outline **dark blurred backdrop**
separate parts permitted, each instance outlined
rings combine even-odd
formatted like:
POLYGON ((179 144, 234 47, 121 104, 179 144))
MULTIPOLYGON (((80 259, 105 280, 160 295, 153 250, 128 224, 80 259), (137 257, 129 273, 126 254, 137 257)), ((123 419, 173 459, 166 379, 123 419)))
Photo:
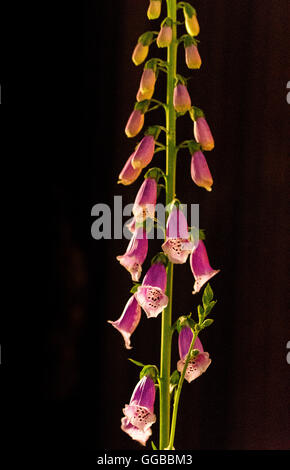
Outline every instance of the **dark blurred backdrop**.
MULTIPOLYGON (((183 203, 200 203, 200 225, 206 232, 206 243, 211 264, 222 271, 210 282, 218 301, 214 313, 215 323, 200 337, 213 360, 206 374, 183 389, 175 445, 176 449, 290 449, 289 410, 289 383, 290 365, 286 362, 287 343, 290 339, 287 250, 288 214, 289 105, 286 100, 286 84, 290 78, 289 45, 289 2, 253 0, 196 0, 194 4, 201 27, 199 48, 203 61, 200 71, 186 71, 181 46, 178 61, 179 72, 192 77, 188 85, 193 103, 204 110, 215 137, 216 148, 206 156, 214 179, 212 194, 195 186, 190 177, 190 155, 180 151, 177 169, 177 194, 183 203)), ((129 356, 146 363, 159 363, 160 319, 146 321, 145 314, 132 338, 133 351, 124 350, 122 336, 106 322, 119 317, 127 300, 131 286, 130 276, 114 258, 126 250, 127 240, 94 240, 91 236, 91 208, 100 201, 113 207, 113 195, 122 195, 124 204, 132 202, 143 177, 129 187, 117 185, 118 175, 138 139, 126 139, 124 127, 134 104, 142 69, 131 62, 131 55, 139 35, 149 29, 159 29, 159 20, 150 23, 146 16, 147 0, 132 0, 96 2, 86 0, 77 6, 69 5, 60 12, 58 7, 50 11, 50 35, 46 39, 41 71, 35 78, 39 98, 45 105, 35 117, 45 121, 42 148, 47 157, 38 174, 46 180, 47 202, 45 216, 47 243, 38 253, 45 253, 45 270, 50 275, 39 310, 37 357, 41 358, 37 372, 37 393, 40 423, 36 433, 52 448, 62 446, 87 451, 101 449, 138 449, 142 447, 120 431, 121 408, 127 403, 138 379, 139 369, 127 360, 129 356), (53 109, 50 119, 46 115, 46 108, 53 109)), ((174 318, 195 308, 201 299, 191 295, 193 279, 187 264, 175 268, 174 318)), ((192 138, 192 122, 187 116, 178 120, 178 141, 192 138)), ((146 116, 146 124, 161 123, 163 112, 155 111, 146 116)), ((164 98, 165 88, 162 73, 158 80, 155 97, 164 98)), ((152 241, 144 272, 159 245, 152 241)), ((176 337, 173 344, 173 370, 178 356, 176 337)), ((156 154, 156 164, 164 166, 164 153, 156 154)), ((153 440, 158 441, 158 424, 153 426, 153 440)), ((152 55, 159 51, 153 46, 152 55)))

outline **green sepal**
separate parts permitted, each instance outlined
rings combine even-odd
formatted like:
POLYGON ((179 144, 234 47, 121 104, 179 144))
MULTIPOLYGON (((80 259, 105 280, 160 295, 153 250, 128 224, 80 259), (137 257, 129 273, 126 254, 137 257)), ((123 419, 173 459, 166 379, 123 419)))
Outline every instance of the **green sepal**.
POLYGON ((159 372, 157 366, 153 365, 145 365, 141 371, 140 374, 140 380, 145 376, 150 376, 154 382, 154 384, 157 380, 159 376, 159 372))
POLYGON ((151 265, 158 263, 158 262, 163 264, 166 268, 167 266, 169 261, 167 256, 164 252, 160 252, 153 257, 151 261, 151 265))
POLYGON ((161 27, 166 26, 168 26, 172 28, 173 22, 171 18, 169 17, 167 17, 162 21, 161 26, 161 27))
POLYGON ((188 147, 188 148, 191 155, 192 155, 196 152, 201 150, 201 145, 194 140, 191 141, 187 143, 188 147))
POLYGON ((182 329, 182 328, 186 326, 194 330, 195 326, 196 326, 196 322, 191 318, 191 314, 187 316, 184 315, 178 318, 174 325, 173 324, 173 328, 177 330, 177 331, 179 334, 182 329))
POLYGON ((184 14, 185 15, 190 18, 193 18, 191 17, 196 16, 196 11, 189 3, 185 3, 183 8, 184 14))
POLYGON ((185 34, 183 38, 184 48, 190 47, 189 46, 193 45, 197 46, 197 45, 199 41, 197 41, 194 37, 187 34, 186 36, 185 34))
POLYGON ((178 384, 180 378, 180 374, 177 370, 173 370, 175 371, 171 374, 170 380, 170 384, 174 386, 178 384))
POLYGON ((144 33, 138 38, 138 42, 142 44, 144 46, 150 46, 154 39, 154 33, 152 31, 148 31, 144 33))
POLYGON ((165 176, 164 172, 159 168, 157 167, 152 167, 154 168, 150 168, 146 173, 145 172, 144 179, 150 178, 155 179, 158 184, 160 178, 164 178, 165 176))
POLYGON ((190 353, 190 360, 194 360, 196 357, 200 352, 198 349, 192 349, 190 353))
POLYGON ((147 69, 152 69, 156 73, 158 65, 158 63, 160 59, 154 58, 152 58, 147 61, 146 62, 144 66, 144 70, 147 69))
POLYGON ((140 283, 134 283, 133 287, 131 288, 130 293, 134 294, 138 289, 138 287, 142 284, 140 283))
POLYGON ((193 105, 189 111, 190 116, 193 121, 195 121, 200 117, 205 117, 204 112, 199 108, 193 105))
POLYGON ((160 127, 157 125, 152 125, 154 126, 149 126, 144 133, 144 135, 151 135, 153 136, 155 141, 157 140, 161 131, 160 127))
POLYGON ((146 113, 148 109, 150 104, 150 100, 142 100, 144 101, 136 102, 133 109, 138 110, 143 114, 145 114, 146 113))

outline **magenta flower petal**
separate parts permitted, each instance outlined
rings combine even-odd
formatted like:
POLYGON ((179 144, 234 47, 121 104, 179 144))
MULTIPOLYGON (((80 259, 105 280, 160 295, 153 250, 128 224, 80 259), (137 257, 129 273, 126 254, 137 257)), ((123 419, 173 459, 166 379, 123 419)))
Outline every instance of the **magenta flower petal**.
POLYGON ((131 296, 126 305, 120 318, 116 321, 107 321, 121 333, 123 337, 125 342, 125 346, 127 349, 131 349, 130 337, 137 327, 139 323, 141 316, 141 308, 133 295, 131 296))
POLYGON ((202 240, 199 241, 196 247, 192 252, 190 258, 190 266, 195 279, 193 294, 199 292, 202 286, 210 279, 221 270, 215 270, 210 266, 208 257, 205 246, 202 240))
POLYGON ((203 150, 211 151, 214 147, 214 140, 211 131, 205 118, 203 117, 198 117, 194 122, 194 136, 196 141, 201 144, 203 150))
POLYGON ((142 170, 141 168, 137 168, 137 169, 133 168, 132 163, 132 159, 134 155, 135 152, 131 154, 121 172, 119 175, 119 179, 118 184, 128 185, 132 184, 139 176, 142 170))
POLYGON ((156 202, 157 200, 157 184, 155 179, 151 178, 146 178, 142 184, 137 194, 132 211, 137 222, 143 222, 147 217, 154 218, 156 202))
MULTIPOLYGON (((193 359, 189 361, 185 375, 185 379, 190 382, 200 376, 207 369, 211 362, 211 360, 208 353, 204 351, 201 341, 197 337, 193 347, 193 349, 199 349, 199 354, 193 359)), ((191 343, 193 336, 192 330, 186 326, 180 330, 178 342, 180 359, 177 364, 177 369, 180 373, 183 371, 186 359, 191 343)))
POLYGON ((191 107, 191 99, 186 86, 182 84, 178 84, 174 89, 174 93, 173 100, 174 107, 177 112, 184 113, 190 109, 191 107))
POLYGON ((146 236, 146 231, 141 227, 137 228, 132 237, 126 251, 124 255, 118 256, 117 255, 117 259, 120 263, 123 266, 130 272, 133 281, 138 281, 141 275, 142 269, 142 265, 147 256, 148 248, 148 240, 146 236))
POLYGON ((158 262, 153 264, 152 265, 148 270, 144 277, 142 284, 144 286, 150 285, 151 286, 160 288, 164 293, 166 289, 167 279, 166 269, 165 266, 160 262, 158 262))
POLYGON ((212 176, 208 167, 207 162, 204 155, 201 151, 197 151, 192 155, 191 164, 191 176, 193 180, 199 187, 204 187, 208 192, 212 190, 211 185, 212 187, 213 181, 212 176))
POLYGON ((141 286, 139 286, 135 295, 138 302, 145 312, 148 318, 157 317, 164 309, 168 303, 168 298, 165 294, 167 279, 166 269, 162 263, 154 263, 149 269, 144 277, 143 281, 141 286))
POLYGON ((133 156, 132 160, 132 164, 133 168, 140 169, 142 169, 146 167, 151 161, 154 155, 155 145, 155 141, 153 136, 151 135, 147 135, 142 139, 137 148, 133 156))
POLYGON ((155 389, 155 385, 153 380, 148 376, 144 376, 137 384, 135 388, 131 397, 129 405, 125 405, 123 412, 129 423, 145 433, 156 420, 156 416, 154 413, 155 389))
POLYGON ((169 215, 167 220, 166 231, 166 237, 169 238, 181 238, 188 239, 189 237, 187 220, 184 214, 179 208, 176 207, 175 206, 169 215))
POLYGON ((124 417, 121 420, 121 430, 125 432, 134 440, 135 440, 144 446, 145 446, 148 439, 152 434, 152 431, 150 427, 146 429, 146 431, 142 430, 131 424, 128 418, 124 417))
POLYGON ((179 238, 167 238, 165 242, 162 245, 162 249, 168 257, 169 261, 175 264, 184 264, 187 260, 188 255, 193 251, 194 245, 192 242, 187 239, 179 238))

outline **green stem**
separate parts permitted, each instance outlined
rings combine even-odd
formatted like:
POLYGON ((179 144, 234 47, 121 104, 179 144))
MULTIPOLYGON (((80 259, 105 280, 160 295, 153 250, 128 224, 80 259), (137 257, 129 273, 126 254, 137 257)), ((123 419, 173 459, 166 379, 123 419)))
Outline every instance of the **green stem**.
MULTIPOLYGON (((167 131, 166 136, 166 206, 175 198, 176 168, 176 116, 173 104, 173 100, 174 82, 176 74, 177 47, 176 28, 176 0, 167 0, 167 14, 173 21, 172 31, 173 29, 172 41, 167 50, 167 89, 166 112, 166 127, 167 131)), ((159 449, 163 450, 168 447, 170 428, 170 382, 171 360, 171 352, 172 330, 171 331, 172 307, 173 279, 173 264, 169 263, 167 269, 167 289, 166 293, 169 299, 168 305, 162 314, 161 339, 160 378, 160 441, 159 449)))
POLYGON ((171 428, 170 439, 169 443, 168 450, 173 450, 176 426, 176 424, 178 409, 179 401, 183 384, 185 375, 188 365, 190 358, 191 352, 193 348, 197 335, 197 334, 198 333, 194 332, 190 347, 188 352, 182 373, 178 383, 178 386, 175 395, 173 410, 171 428))

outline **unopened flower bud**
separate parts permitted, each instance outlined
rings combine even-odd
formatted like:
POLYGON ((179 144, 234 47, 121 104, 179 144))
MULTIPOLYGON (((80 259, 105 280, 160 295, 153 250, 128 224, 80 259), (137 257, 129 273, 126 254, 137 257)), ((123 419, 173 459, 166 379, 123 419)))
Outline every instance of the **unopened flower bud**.
POLYGON ((188 46, 185 46, 185 58, 186 64, 189 69, 199 69, 202 63, 201 58, 196 45, 192 44, 188 46))
POLYGON ((144 92, 143 93, 139 87, 136 97, 137 102, 140 102, 146 100, 150 100, 152 98, 154 91, 154 86, 151 90, 144 92))
POLYGON ((212 187, 213 181, 212 176, 208 167, 204 154, 200 151, 196 151, 192 156, 191 163, 191 176, 193 180, 199 187, 204 187, 208 192, 212 190, 211 185, 212 187))
POLYGON ((150 0, 150 3, 147 12, 147 16, 149 20, 151 20, 159 18, 161 11, 161 0, 150 0))
POLYGON ((208 151, 212 150, 214 147, 214 140, 211 132, 205 117, 198 117, 194 122, 194 136, 197 142, 201 144, 202 149, 208 151))
POLYGON ((141 64, 145 60, 147 56, 149 51, 149 47, 148 45, 144 45, 140 42, 138 42, 134 50, 132 55, 132 59, 133 63, 137 66, 141 64))
POLYGON ((132 159, 132 164, 133 168, 145 168, 151 161, 154 155, 155 143, 154 137, 151 135, 146 135, 141 141, 138 145, 138 146, 132 159))
POLYGON ((142 170, 142 168, 133 168, 132 163, 132 159, 135 153, 136 152, 133 152, 128 159, 119 175, 119 179, 118 184, 128 185, 132 184, 139 176, 142 170))
POLYGON ((154 90, 154 88, 156 80, 156 75, 153 69, 151 68, 145 68, 142 75, 139 88, 142 93, 150 92, 150 91, 154 90))
POLYGON ((180 83, 174 88, 174 92, 173 101, 174 107, 177 112, 184 113, 188 111, 191 107, 191 99, 186 86, 180 83))
POLYGON ((125 132, 128 138, 134 137, 139 133, 142 128, 144 124, 144 114, 138 109, 134 109, 130 116, 126 125, 125 132))
POLYGON ((189 5, 186 5, 183 10, 184 14, 185 22, 185 26, 187 31, 189 35, 193 36, 197 36, 199 34, 200 30, 199 24, 197 18, 195 9, 189 5))
POLYGON ((161 28, 156 41, 159 48, 168 47, 170 44, 172 40, 172 30, 171 26, 164 24, 166 25, 161 26, 161 28))

